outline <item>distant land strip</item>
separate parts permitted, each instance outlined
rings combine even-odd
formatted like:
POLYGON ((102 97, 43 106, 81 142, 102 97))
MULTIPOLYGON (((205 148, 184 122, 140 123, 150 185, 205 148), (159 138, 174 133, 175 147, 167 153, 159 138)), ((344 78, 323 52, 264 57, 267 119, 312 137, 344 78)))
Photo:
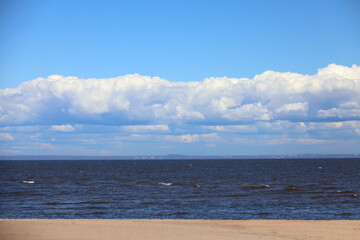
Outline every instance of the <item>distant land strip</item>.
POLYGON ((360 158, 360 153, 358 154, 297 154, 275 155, 182 155, 178 154, 162 155, 146 155, 124 156, 96 156, 74 155, 22 155, 0 156, 0 160, 218 160, 225 160, 248 159, 328 159, 351 158, 360 158))

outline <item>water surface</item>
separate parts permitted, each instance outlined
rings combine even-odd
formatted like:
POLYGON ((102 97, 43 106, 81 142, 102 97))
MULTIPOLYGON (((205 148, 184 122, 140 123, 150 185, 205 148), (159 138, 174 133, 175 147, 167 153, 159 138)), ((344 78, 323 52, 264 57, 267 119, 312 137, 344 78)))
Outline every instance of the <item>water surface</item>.
POLYGON ((310 159, 296 160, 170 160, 92 161, 0 161, 0 218, 135 218, 225 219, 360 219, 360 159, 310 159))

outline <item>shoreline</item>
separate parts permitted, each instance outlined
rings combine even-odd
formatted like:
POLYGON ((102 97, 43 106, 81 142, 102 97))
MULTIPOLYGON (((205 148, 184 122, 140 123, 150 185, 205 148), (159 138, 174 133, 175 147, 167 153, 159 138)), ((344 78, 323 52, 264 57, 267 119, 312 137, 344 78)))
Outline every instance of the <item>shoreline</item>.
POLYGON ((248 240, 255 239, 272 240, 276 239, 283 240, 305 239, 354 240, 360 235, 360 220, 195 220, 173 219, 0 219, 0 239, 5 240, 46 240, 75 239, 80 240, 111 239, 124 239, 153 240, 204 239, 210 240, 221 239, 244 239, 248 240))

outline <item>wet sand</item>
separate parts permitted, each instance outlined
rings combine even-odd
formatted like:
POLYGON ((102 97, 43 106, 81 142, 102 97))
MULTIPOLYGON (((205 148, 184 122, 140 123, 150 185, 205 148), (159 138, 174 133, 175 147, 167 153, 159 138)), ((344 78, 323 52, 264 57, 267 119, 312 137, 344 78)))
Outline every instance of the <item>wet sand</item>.
POLYGON ((225 240, 229 239, 244 240, 258 239, 267 240, 285 239, 292 240, 302 239, 353 240, 360 239, 360 221, 335 220, 327 221, 317 221, 277 220, 154 220, 131 220, 69 219, 65 220, 61 219, 52 220, 42 219, 0 219, 0 240, 63 240, 89 240, 102 239, 111 240, 115 239, 138 240, 181 240, 186 239, 193 240, 225 240))

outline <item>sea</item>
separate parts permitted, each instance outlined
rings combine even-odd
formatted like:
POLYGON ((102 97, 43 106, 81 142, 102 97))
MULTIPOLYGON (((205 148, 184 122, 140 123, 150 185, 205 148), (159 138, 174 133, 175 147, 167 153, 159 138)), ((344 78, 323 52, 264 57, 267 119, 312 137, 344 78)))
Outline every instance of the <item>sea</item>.
POLYGON ((254 159, 248 160, 82 160, 0 161, 0 218, 6 218, 87 219, 259 219, 300 219, 307 220, 360 219, 360 159, 254 159))

